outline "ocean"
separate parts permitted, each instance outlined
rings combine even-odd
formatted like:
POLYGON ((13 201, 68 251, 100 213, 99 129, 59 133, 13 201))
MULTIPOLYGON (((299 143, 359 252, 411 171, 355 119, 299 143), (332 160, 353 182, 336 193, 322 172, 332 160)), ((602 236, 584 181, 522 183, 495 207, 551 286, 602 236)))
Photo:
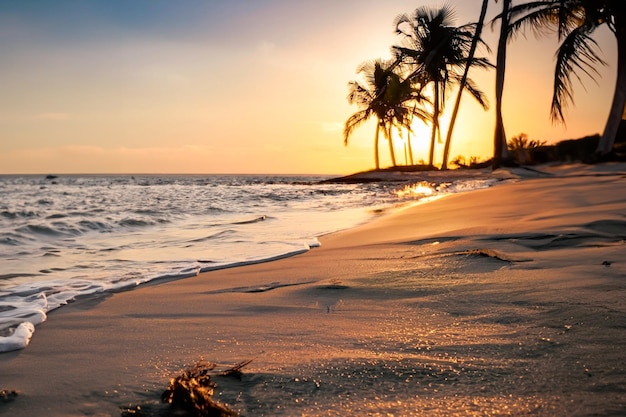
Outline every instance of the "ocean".
POLYGON ((26 347, 37 325, 46 320, 48 312, 81 297, 86 297, 105 292, 128 290, 153 280, 190 278, 204 271, 268 261, 305 252, 320 245, 317 237, 367 222, 382 213, 423 199, 490 186, 496 180, 457 177, 454 181, 421 180, 411 184, 396 182, 377 182, 354 184, 324 182, 330 177, 317 176, 230 175, 1 175, 0 180, 0 353, 26 347))

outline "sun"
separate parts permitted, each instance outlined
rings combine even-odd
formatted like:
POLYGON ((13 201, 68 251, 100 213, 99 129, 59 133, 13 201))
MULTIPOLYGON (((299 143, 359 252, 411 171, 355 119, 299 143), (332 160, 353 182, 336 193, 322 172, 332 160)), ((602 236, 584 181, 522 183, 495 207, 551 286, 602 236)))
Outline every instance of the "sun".
MULTIPOLYGON (((411 126, 411 132, 407 132, 407 130, 403 130, 401 134, 394 129, 393 133, 394 149, 397 156, 397 161, 398 165, 428 164, 432 131, 432 123, 426 123, 421 120, 414 120, 411 126), (410 160, 409 139, 413 156, 412 164, 410 160)), ((444 113, 440 118, 441 133, 438 136, 435 143, 435 150, 434 159, 435 165, 440 164, 445 140, 449 124, 450 116, 444 113)))

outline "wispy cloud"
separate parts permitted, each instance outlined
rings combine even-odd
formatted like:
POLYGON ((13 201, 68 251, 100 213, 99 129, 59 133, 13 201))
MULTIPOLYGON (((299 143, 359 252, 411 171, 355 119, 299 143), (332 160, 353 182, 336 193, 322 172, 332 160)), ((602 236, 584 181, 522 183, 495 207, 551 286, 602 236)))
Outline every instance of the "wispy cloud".
POLYGON ((343 130, 344 124, 340 122, 323 122, 322 121, 321 126, 322 131, 332 133, 338 132, 342 132, 343 130))
POLYGON ((277 45, 275 43, 267 41, 262 41, 257 44, 257 51, 265 55, 265 54, 269 54, 276 50, 277 49, 277 45))
POLYGON ((68 120, 72 118, 72 115, 68 113, 60 112, 43 112, 45 113, 40 113, 35 116, 36 119, 42 120, 59 121, 68 120))

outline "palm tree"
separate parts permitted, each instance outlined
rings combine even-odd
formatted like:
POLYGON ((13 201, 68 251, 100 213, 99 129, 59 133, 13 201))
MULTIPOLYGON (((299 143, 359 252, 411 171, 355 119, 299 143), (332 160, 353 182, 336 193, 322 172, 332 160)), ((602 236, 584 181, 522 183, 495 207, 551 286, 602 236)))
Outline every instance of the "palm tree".
MULTIPOLYGON (((470 66, 466 65, 462 77, 451 117, 446 139, 443 155, 442 170, 446 170, 449 157, 450 147, 452 136, 458 113, 463 92, 466 86, 470 66)), ((480 15, 476 27, 468 55, 468 61, 471 61, 474 57, 481 35, 488 7, 489 0, 483 0, 480 15)))
POLYGON ((361 109, 349 117, 345 123, 344 132, 344 144, 348 145, 348 140, 354 129, 374 115, 377 119, 375 137, 374 141, 376 170, 380 168, 378 144, 381 130, 388 141, 393 166, 397 165, 394 151, 392 131, 394 127, 399 130, 405 129, 410 130, 413 115, 422 118, 427 117, 424 111, 420 109, 413 103, 423 100, 419 90, 415 88, 408 80, 402 80, 398 74, 393 71, 398 66, 392 62, 387 62, 379 59, 364 63, 357 69, 357 73, 362 73, 365 83, 361 84, 357 81, 350 82, 348 100, 350 104, 357 104, 361 109))
MULTIPOLYGON (((486 67, 490 65, 485 58, 473 58, 468 62, 468 55, 473 39, 473 25, 466 25, 458 27, 453 26, 454 11, 451 6, 447 5, 437 9, 431 9, 424 7, 416 9, 413 15, 400 15, 395 21, 396 33, 403 37, 403 44, 393 47, 402 66, 410 68, 407 78, 423 87, 432 83, 433 101, 431 144, 428 164, 433 165, 435 143, 439 129, 439 118, 444 107, 447 89, 452 83, 460 83, 462 76, 459 71, 467 65, 486 67)), ((476 86, 471 79, 466 78, 466 88, 483 107, 487 108, 487 101, 484 95, 476 86)))
POLYGON ((499 38, 496 62, 496 118, 494 134, 494 155, 492 169, 498 169, 508 154, 507 142, 502 113, 502 106, 506 64, 506 53, 510 20, 510 14, 511 0, 503 0, 503 8, 500 17, 500 34, 499 38))
POLYGON ((573 102, 573 93, 572 76, 581 79, 576 71, 581 71, 592 78, 598 74, 596 64, 606 65, 596 51, 597 42, 591 37, 597 29, 606 25, 616 37, 618 61, 617 68, 617 81, 608 118, 596 152, 602 155, 609 154, 612 150, 618 128, 625 111, 626 99, 626 0, 544 0, 528 2, 511 8, 511 15, 519 18, 510 24, 512 33, 524 28, 531 28, 538 33, 547 28, 552 29, 556 27, 561 44, 558 49, 551 112, 551 116, 554 121, 564 122, 564 110, 569 102, 573 102))
POLYGON ((400 137, 404 137, 402 131, 406 130, 408 150, 412 165, 413 161, 413 156, 410 138, 412 131, 411 127, 414 117, 424 120, 430 119, 430 115, 419 106, 426 98, 422 95, 420 86, 415 87, 411 80, 407 79, 401 79, 397 73, 392 73, 391 75, 383 98, 388 107, 385 119, 388 130, 387 136, 390 146, 390 151, 393 152, 392 139, 392 129, 396 128, 400 137))

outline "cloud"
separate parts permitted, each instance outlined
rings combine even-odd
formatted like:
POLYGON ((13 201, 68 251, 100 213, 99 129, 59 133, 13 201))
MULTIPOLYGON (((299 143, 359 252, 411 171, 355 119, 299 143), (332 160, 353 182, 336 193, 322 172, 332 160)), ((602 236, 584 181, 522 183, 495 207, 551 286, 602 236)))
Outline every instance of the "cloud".
POLYGON ((322 131, 330 133, 342 132, 344 127, 344 124, 340 122, 323 122, 322 121, 321 126, 322 131))
POLYGON ((68 120, 72 118, 72 115, 68 113, 60 112, 45 112, 36 115, 35 118, 41 120, 59 121, 68 120))
POLYGON ((276 50, 278 46, 274 43, 267 41, 261 41, 257 46, 257 51, 261 53, 262 54, 269 54, 276 50))

